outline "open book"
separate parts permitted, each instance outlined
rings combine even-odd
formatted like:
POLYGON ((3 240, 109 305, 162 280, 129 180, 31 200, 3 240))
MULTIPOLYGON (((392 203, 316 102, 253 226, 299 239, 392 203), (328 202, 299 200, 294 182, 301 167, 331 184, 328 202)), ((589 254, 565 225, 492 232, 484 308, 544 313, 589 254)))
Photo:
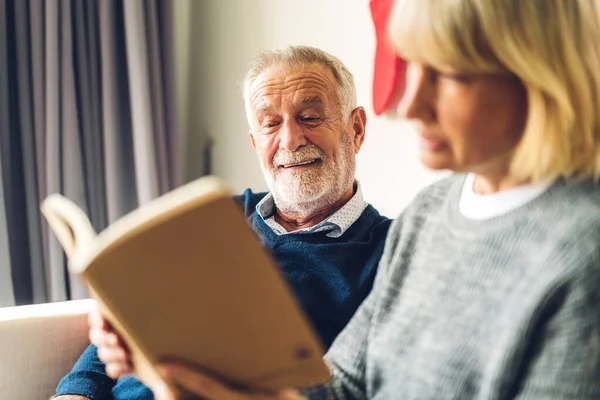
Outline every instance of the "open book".
POLYGON ((293 296, 289 286, 247 223, 238 204, 233 200, 229 191, 216 177, 204 177, 166 194, 144 205, 118 220, 97 235, 83 211, 71 201, 60 195, 51 195, 42 203, 41 210, 69 258, 69 269, 82 278, 108 320, 124 339, 130 350, 136 374, 149 386, 161 378, 153 367, 159 360, 170 359, 181 360, 234 386, 256 390, 275 390, 285 387, 300 387, 323 382, 329 379, 329 372, 322 359, 323 349, 293 296))

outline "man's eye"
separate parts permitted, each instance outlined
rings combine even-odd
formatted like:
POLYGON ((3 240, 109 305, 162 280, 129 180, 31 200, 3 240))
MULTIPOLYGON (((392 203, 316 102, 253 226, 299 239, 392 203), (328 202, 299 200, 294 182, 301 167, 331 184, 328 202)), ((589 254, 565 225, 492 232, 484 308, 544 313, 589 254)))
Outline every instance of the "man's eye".
POLYGON ((271 128, 279 125, 279 122, 273 121, 269 122, 267 122, 262 126, 265 128, 271 128))
POLYGON ((301 120, 305 122, 314 122, 319 120, 319 117, 311 116, 305 116, 301 117, 301 120))

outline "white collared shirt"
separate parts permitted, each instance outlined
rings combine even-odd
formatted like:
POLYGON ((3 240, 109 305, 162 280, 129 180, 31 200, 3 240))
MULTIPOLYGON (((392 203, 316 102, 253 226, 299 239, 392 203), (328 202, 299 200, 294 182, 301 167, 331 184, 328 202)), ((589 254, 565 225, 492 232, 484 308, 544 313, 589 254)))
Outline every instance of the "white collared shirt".
POLYGON ((326 231, 330 231, 326 236, 334 238, 340 237, 355 222, 359 219, 368 204, 363 197, 361 187, 359 182, 355 180, 356 190, 354 196, 342 207, 317 225, 311 227, 289 232, 284 229, 280 224, 276 222, 274 217, 275 205, 272 193, 268 193, 256 206, 256 212, 277 235, 296 234, 306 234, 326 231))

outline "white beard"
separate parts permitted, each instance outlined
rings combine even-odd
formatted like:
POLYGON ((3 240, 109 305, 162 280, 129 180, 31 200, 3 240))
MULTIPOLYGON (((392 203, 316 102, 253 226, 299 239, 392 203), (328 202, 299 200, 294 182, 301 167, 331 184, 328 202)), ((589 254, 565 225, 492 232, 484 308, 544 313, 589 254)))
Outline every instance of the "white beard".
POLYGON ((266 169, 261 161, 261 168, 268 186, 273 195, 276 207, 284 212, 310 215, 340 200, 354 182, 355 168, 355 155, 350 135, 344 134, 342 141, 341 151, 330 158, 326 157, 322 150, 311 143, 301 147, 296 152, 289 152, 280 148, 276 153, 270 163, 271 169, 266 169), (276 165, 298 162, 314 158, 321 158, 321 163, 300 171, 275 168, 276 165))

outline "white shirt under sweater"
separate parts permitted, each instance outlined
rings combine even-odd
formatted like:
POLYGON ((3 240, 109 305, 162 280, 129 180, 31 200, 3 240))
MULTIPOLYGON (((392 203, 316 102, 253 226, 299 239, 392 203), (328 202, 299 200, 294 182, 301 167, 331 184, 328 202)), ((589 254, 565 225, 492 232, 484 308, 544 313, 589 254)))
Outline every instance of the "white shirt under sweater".
POLYGON ((523 185, 496 193, 486 194, 479 194, 474 192, 474 182, 475 178, 474 174, 468 174, 463 184, 459 201, 459 210, 464 217, 473 220, 483 220, 493 218, 507 213, 525 204, 539 196, 551 186, 553 180, 544 180, 534 184, 523 185))

